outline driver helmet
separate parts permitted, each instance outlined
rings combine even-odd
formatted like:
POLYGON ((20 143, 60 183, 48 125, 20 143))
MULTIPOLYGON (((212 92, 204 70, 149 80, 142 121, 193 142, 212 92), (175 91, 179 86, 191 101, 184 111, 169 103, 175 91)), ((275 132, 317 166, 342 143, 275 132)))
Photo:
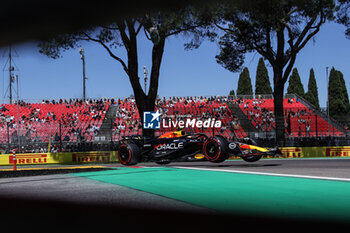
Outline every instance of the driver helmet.
POLYGON ((176 131, 181 131, 181 134, 183 137, 186 133, 184 128, 178 126, 176 129, 176 131))

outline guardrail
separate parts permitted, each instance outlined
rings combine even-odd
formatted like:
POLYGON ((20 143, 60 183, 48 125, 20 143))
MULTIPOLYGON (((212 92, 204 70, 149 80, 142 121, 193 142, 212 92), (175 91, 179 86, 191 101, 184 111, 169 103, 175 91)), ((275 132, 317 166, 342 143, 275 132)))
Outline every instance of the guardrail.
MULTIPOLYGON (((118 151, 92 151, 90 152, 70 152, 48 153, 38 153, 16 154, 16 164, 18 169, 22 165, 55 164, 70 164, 75 163, 79 164, 86 163, 101 163, 118 162, 118 151)), ((323 157, 350 157, 350 146, 337 146, 335 147, 281 147, 280 149, 283 155, 281 158, 300 158, 323 157)), ((0 155, 0 165, 12 165, 15 163, 13 154, 7 154, 3 155, 0 155)), ((233 160, 237 157, 232 157, 233 160)))
MULTIPOLYGON (((48 153, 16 153, 16 164, 19 169, 21 165, 28 165, 49 164, 59 164, 82 163, 96 163, 100 162, 103 163, 114 162, 118 162, 118 156, 117 151, 93 151, 89 152, 70 152, 48 153)), ((14 158, 13 154, 5 154, 0 156, 0 165, 14 165, 14 158)))

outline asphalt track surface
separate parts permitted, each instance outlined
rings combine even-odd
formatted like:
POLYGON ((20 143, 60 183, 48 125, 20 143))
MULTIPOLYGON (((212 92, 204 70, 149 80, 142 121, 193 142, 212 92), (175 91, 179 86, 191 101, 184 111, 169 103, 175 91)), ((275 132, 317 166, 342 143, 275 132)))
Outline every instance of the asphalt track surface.
POLYGON ((319 231, 348 229, 350 221, 350 158, 334 158, 314 159, 269 159, 251 163, 238 160, 228 161, 218 164, 206 162, 172 163, 166 166, 161 166, 151 163, 137 164, 141 167, 122 167, 118 164, 68 165, 33 166, 17 167, 23 171, 12 172, 4 169, 8 169, 12 167, 0 167, 0 219, 8 224, 15 224, 17 229, 30 230, 30 228, 38 230, 38 225, 54 225, 56 230, 108 230, 115 228, 136 232, 260 232, 264 231, 273 232, 319 231), (25 175, 20 177, 12 177, 14 173, 25 175))

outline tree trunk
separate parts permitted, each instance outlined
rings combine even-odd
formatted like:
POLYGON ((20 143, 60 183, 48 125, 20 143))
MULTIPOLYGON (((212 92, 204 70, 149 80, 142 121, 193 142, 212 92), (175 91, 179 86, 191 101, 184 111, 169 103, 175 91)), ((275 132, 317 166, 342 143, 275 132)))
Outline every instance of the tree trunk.
MULTIPOLYGON (((155 131, 154 129, 144 129, 143 126, 143 122, 144 118, 143 117, 143 113, 146 111, 154 111, 155 107, 155 100, 153 100, 147 96, 140 102, 141 101, 136 101, 136 104, 140 115, 140 119, 142 127, 142 135, 145 137, 152 138, 156 135, 154 135, 155 131)), ((136 95, 135 96, 136 98, 136 95)))
MULTIPOLYGON (((140 119, 142 126, 142 132, 143 136, 153 138, 154 136, 154 129, 143 129, 143 115, 144 111, 155 111, 155 104, 157 96, 158 91, 159 75, 160 67, 164 50, 165 38, 161 38, 160 43, 153 45, 152 56, 152 65, 150 77, 150 85, 148 95, 146 95, 140 84, 140 79, 137 74, 131 78, 129 71, 129 75, 130 81, 132 85, 135 97, 136 104, 140 115, 140 119)), ((137 64, 137 60, 133 62, 137 64)), ((130 57, 129 60, 130 62, 130 57)), ((134 65, 136 64, 131 64, 134 65)))
POLYGON ((154 100, 148 96, 146 96, 139 82, 139 77, 137 76, 132 76, 134 77, 129 76, 130 80, 133 80, 133 82, 137 82, 137 84, 132 85, 135 98, 136 106, 138 109, 140 117, 140 122, 139 122, 142 126, 142 132, 143 136, 152 137, 154 137, 154 130, 152 129, 143 129, 143 113, 146 111, 154 111, 155 107, 155 100, 154 100))
POLYGON ((284 89, 284 83, 282 80, 282 76, 283 72, 282 69, 278 69, 274 71, 274 103, 275 113, 276 133, 276 142, 278 146, 283 146, 285 141, 285 136, 284 115, 283 99, 284 89))

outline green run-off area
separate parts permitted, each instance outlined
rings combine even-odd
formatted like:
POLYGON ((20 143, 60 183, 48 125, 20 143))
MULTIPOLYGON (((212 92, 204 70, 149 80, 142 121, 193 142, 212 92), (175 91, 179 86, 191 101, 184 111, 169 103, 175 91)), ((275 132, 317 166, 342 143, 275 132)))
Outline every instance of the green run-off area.
POLYGON ((172 168, 130 168, 124 167, 111 170, 97 172, 79 173, 73 175, 80 176, 100 181, 124 186, 205 207, 231 213, 261 215, 265 216, 310 219, 324 219, 342 221, 350 221, 350 182, 335 181, 288 177, 233 173, 215 171, 195 170, 172 168))

